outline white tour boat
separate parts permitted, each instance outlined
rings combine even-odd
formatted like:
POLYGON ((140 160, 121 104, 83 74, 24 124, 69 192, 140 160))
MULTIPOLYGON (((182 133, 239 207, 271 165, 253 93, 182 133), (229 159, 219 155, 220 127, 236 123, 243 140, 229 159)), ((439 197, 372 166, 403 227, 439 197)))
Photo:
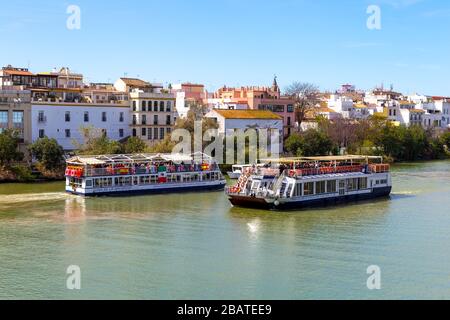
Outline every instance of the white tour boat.
POLYGON ((235 186, 227 188, 226 192, 231 203, 236 206, 253 207, 273 209, 293 209, 312 206, 320 206, 345 202, 362 200, 390 196, 392 185, 389 164, 384 164, 382 157, 358 156, 347 156, 317 157, 288 158, 279 160, 279 174, 271 178, 271 174, 263 173, 269 169, 261 168, 255 170, 249 169, 239 179, 235 186))
POLYGON ((243 165, 233 165, 232 167, 232 171, 227 172, 227 176, 228 175, 230 179, 234 179, 235 180, 239 179, 242 174, 248 169, 250 169, 254 167, 258 167, 258 168, 263 166, 263 164, 258 164, 254 165, 250 164, 247 164, 243 165))
POLYGON ((81 156, 72 157, 66 161, 66 191, 73 194, 88 196, 105 195, 121 195, 181 192, 202 190, 207 191, 224 189, 226 182, 217 164, 209 157, 202 154, 189 156, 178 154, 135 154, 131 155, 115 155, 81 156))

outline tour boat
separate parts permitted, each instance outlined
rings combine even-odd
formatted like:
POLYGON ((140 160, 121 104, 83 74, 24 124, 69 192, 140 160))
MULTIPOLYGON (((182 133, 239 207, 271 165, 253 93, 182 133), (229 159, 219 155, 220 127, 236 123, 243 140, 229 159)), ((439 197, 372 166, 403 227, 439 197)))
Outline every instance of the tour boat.
MULTIPOLYGON (((246 165, 233 165, 232 167, 232 171, 227 172, 227 174, 231 180, 232 179, 237 180, 244 172, 247 169, 254 167, 254 165, 248 164, 244 164, 246 165)), ((257 164, 256 166, 258 167, 262 166, 262 164, 257 164)))
POLYGON ((203 190, 208 191, 224 189, 226 182, 216 162, 211 158, 203 154, 186 155, 178 154, 135 154, 131 155, 115 155, 81 156, 72 157, 66 161, 66 192, 74 194, 87 196, 108 195, 123 195, 180 192, 203 190))
POLYGON ((248 168, 235 185, 226 189, 230 202, 235 206, 275 209, 295 209, 314 206, 321 206, 345 202, 363 200, 389 196, 392 189, 392 184, 389 164, 383 164, 383 157, 361 156, 350 156, 314 157, 288 158, 277 160, 279 173, 271 179, 271 175, 267 174, 267 170, 275 170, 264 168, 248 168))

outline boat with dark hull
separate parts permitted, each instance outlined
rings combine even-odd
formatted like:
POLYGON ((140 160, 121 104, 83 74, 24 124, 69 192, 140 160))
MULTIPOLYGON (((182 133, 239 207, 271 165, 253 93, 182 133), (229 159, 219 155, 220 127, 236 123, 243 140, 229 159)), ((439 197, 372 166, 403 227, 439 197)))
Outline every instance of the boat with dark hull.
POLYGON ((131 195, 202 191, 215 191, 224 189, 226 182, 217 164, 209 156, 196 154, 189 156, 178 154, 134 154, 132 155, 77 156, 67 160, 66 175, 66 192, 86 196, 126 196, 131 195))
POLYGON ((384 164, 382 157, 356 156, 334 156, 332 157, 308 157, 279 159, 277 173, 273 178, 263 172, 267 168, 248 170, 240 177, 237 184, 226 189, 230 202, 235 206, 281 210, 298 209, 309 207, 325 206, 390 196, 392 185, 389 164, 384 164))

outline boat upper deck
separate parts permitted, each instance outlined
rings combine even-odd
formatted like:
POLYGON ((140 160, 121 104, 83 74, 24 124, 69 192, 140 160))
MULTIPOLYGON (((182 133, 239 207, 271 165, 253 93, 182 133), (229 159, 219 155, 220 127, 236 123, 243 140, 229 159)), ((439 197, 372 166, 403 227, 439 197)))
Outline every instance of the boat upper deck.
POLYGON ((216 171, 220 169, 212 158, 203 154, 193 154, 192 156, 180 154, 136 154, 134 155, 110 155, 88 156, 77 156, 67 160, 66 176, 79 178, 84 177, 113 176, 147 174, 176 173, 202 172, 205 171, 216 171))

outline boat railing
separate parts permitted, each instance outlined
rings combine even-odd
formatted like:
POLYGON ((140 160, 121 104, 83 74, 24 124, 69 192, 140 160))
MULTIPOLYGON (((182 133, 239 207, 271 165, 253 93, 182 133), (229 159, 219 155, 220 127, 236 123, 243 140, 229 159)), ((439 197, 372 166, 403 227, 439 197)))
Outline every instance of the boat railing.
POLYGON ((336 166, 312 168, 294 169, 289 169, 285 170, 285 174, 290 177, 298 177, 311 176, 329 174, 344 173, 365 172, 365 166, 361 165, 349 165, 347 166, 336 166))
POLYGON ((388 164, 370 164, 369 167, 370 172, 375 173, 383 173, 390 172, 390 165, 388 164))
POLYGON ((166 166, 162 169, 158 169, 158 167, 118 167, 96 168, 90 168, 84 169, 80 168, 76 169, 66 169, 66 176, 79 177, 88 177, 111 176, 136 175, 145 175, 143 174, 155 175, 161 173, 171 174, 174 173, 188 173, 211 172, 217 170, 217 166, 213 165, 206 166, 202 165, 189 165, 185 166, 166 166))

